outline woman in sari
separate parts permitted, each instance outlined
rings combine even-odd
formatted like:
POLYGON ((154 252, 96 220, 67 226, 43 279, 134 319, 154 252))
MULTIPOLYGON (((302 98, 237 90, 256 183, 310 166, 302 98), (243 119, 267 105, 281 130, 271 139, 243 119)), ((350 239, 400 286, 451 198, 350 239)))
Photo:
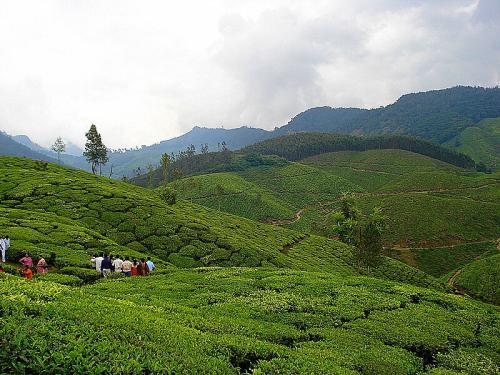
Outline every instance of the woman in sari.
POLYGON ((48 265, 42 255, 37 263, 37 273, 43 273, 48 272, 48 265))

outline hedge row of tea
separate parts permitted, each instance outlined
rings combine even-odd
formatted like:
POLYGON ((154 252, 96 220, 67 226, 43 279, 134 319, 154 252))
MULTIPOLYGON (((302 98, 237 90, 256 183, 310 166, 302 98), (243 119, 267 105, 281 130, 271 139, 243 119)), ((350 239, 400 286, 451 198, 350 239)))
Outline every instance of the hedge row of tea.
POLYGON ((68 266, 88 267, 91 256, 96 253, 118 254, 124 256, 140 259, 147 255, 120 245, 96 232, 81 225, 75 221, 51 214, 25 210, 2 208, 0 212, 0 234, 9 235, 12 239, 8 254, 10 260, 20 259, 26 251, 35 259, 42 256, 48 260, 53 252, 55 256, 55 261, 54 265, 58 268, 68 266))
POLYGON ((462 297, 364 277, 350 277, 300 271, 232 268, 201 268, 193 271, 173 270, 159 276, 105 281, 82 288, 72 288, 45 281, 27 281, 11 276, 0 276, 0 309, 2 313, 0 329, 0 366, 4 373, 88 373, 103 374, 196 373, 233 374, 241 373, 376 374, 497 374, 500 357, 500 309, 462 297))

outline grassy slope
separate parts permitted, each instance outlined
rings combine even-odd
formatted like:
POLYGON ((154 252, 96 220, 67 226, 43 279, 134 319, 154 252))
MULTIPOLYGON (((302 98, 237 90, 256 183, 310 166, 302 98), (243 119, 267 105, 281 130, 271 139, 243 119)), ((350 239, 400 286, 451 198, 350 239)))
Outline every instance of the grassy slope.
POLYGON ((473 127, 469 127, 464 130, 457 136, 448 142, 447 145, 456 149, 456 150, 466 154, 473 158, 477 162, 481 162, 494 169, 498 170, 500 167, 500 118, 495 118, 493 119, 487 119, 482 121, 473 127))
POLYGON ((178 192, 180 197, 214 208, 252 219, 263 221, 271 219, 285 219, 293 217, 294 212, 309 204, 314 204, 319 196, 325 199, 332 200, 337 199, 342 192, 349 191, 361 191, 360 187, 340 177, 335 176, 313 167, 297 163, 289 163, 281 166, 262 166, 251 168, 238 172, 217 173, 190 177, 176 181, 172 185, 178 192), (222 186, 224 190, 222 197, 216 195, 216 185, 222 186))
MULTIPOLYGON (((170 207, 159 199, 154 192, 117 181, 90 175, 84 172, 49 165, 48 170, 38 171, 33 162, 12 158, 2 158, 1 168, 0 201, 3 207, 34 211, 50 212, 79 222, 83 226, 97 231, 110 240, 134 250, 155 255, 178 266, 185 267, 208 265, 242 265, 251 266, 268 265, 283 266, 289 261, 287 256, 279 251, 284 247, 300 239, 303 235, 283 229, 260 224, 231 215, 217 214, 200 206, 182 202, 170 207)), ((329 240, 328 247, 332 255, 329 267, 333 271, 337 253, 343 253, 343 245, 329 240)), ((340 260, 339 267, 344 271, 348 267, 340 260)))
POLYGON ((465 266, 458 275, 455 280, 455 284, 465 289, 474 296, 484 300, 490 302, 500 305, 500 254, 498 254, 492 256, 483 258, 475 261, 465 266))
POLYGON ((357 191, 359 204, 367 211, 376 206, 380 206, 388 216, 390 226, 385 239, 387 244, 408 247, 444 246, 454 243, 495 239, 500 225, 500 188, 500 174, 488 174, 469 172, 440 161, 402 150, 372 150, 363 152, 346 152, 328 153, 305 159, 302 163, 291 163, 284 166, 267 166, 251 168, 238 172, 197 176, 183 179, 175 183, 181 197, 215 208, 219 207, 224 211, 262 221, 272 218, 293 229, 308 232, 312 224, 334 208, 335 202, 343 191, 357 191), (300 220, 288 223, 293 217, 292 210, 296 212, 303 208, 300 220), (217 184, 224 188, 224 195, 219 199, 215 193, 217 184))
POLYGON ((500 222, 500 205, 497 199, 500 189, 500 174, 489 175, 475 172, 466 172, 450 165, 423 156, 401 151, 393 150, 389 152, 376 150, 359 153, 351 152, 325 154, 302 161, 322 168, 326 171, 337 174, 362 186, 368 193, 358 194, 358 202, 366 210, 379 205, 388 216, 390 227, 386 235, 386 242, 405 247, 409 246, 444 245, 458 242, 496 239, 500 222))
POLYGON ((0 306, 2 312, 0 367, 14 372, 35 373, 42 369, 48 372, 81 373, 207 373, 230 374, 249 372, 255 373, 362 374, 412 374, 431 370, 431 364, 439 369, 432 373, 495 373, 500 357, 500 312, 498 308, 458 296, 367 278, 286 270, 201 268, 193 271, 173 270, 164 276, 106 281, 82 288, 69 288, 46 282, 29 282, 11 277, 0 277, 0 306))
MULTIPOLYGON (((50 233, 40 241, 40 230, 28 233, 16 229, 8 222, 0 223, 0 232, 12 235, 13 250, 26 246, 36 254, 41 253, 40 243, 45 244, 44 254, 56 251, 62 258, 75 259, 74 265, 83 265, 84 257, 96 250, 111 251, 107 246, 123 246, 114 250, 126 254, 138 254, 132 251, 155 256, 179 267, 218 266, 251 266, 290 267, 296 269, 339 273, 347 275, 357 273, 350 265, 352 261, 350 249, 342 243, 315 236, 309 236, 282 228, 263 224, 239 217, 215 211, 193 203, 181 201, 172 206, 166 205, 154 192, 128 184, 53 165, 42 171, 36 169, 36 164, 30 161, 13 158, 1 158, 0 206, 11 210, 7 212, 53 213, 49 216, 55 220, 60 217, 73 220, 71 225, 78 226, 79 232, 89 229, 100 235, 103 242, 98 246, 90 242, 67 242, 76 231, 65 233, 51 239, 50 233), (77 262, 76 255, 63 255, 64 249, 76 249, 79 253, 77 262)), ((376 273, 386 278, 438 288, 442 287, 434 278, 401 264, 387 259, 376 273)))
POLYGON ((285 227, 308 233, 313 222, 318 222, 335 207, 335 202, 342 191, 357 191, 359 205, 366 211, 376 206, 381 206, 389 219, 389 229, 386 233, 386 244, 402 247, 428 248, 427 252, 422 249, 402 249, 392 255, 437 276, 446 273, 484 253, 486 247, 497 237, 500 224, 500 175, 469 172, 446 163, 417 154, 400 150, 373 150, 362 152, 344 152, 328 153, 305 159, 300 163, 292 163, 282 166, 265 166, 246 169, 240 172, 204 175, 180 180, 175 185, 181 197, 212 207, 219 207, 225 211, 263 221, 272 218, 285 227), (224 187, 225 194, 220 200, 215 197, 215 188, 218 184, 224 187), (483 243, 449 247, 453 244, 478 241, 483 243), (292 220, 293 216, 290 212, 300 210, 300 220, 292 220), (434 256, 430 256, 430 247, 439 246, 434 256))

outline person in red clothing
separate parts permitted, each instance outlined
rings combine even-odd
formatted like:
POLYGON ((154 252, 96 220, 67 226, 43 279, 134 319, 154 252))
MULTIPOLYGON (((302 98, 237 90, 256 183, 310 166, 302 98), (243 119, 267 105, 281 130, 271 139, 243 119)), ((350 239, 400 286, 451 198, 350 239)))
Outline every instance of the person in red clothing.
POLYGON ((138 276, 144 276, 145 274, 144 266, 145 266, 144 262, 141 260, 139 260, 137 267, 137 272, 138 276))
POLYGON ((25 265, 24 268, 23 273, 22 271, 23 277, 24 277, 28 280, 31 280, 33 275, 32 271, 29 267, 25 265))
POLYGON ((134 259, 133 264, 131 270, 131 276, 137 276, 138 274, 138 266, 137 261, 138 260, 134 259))

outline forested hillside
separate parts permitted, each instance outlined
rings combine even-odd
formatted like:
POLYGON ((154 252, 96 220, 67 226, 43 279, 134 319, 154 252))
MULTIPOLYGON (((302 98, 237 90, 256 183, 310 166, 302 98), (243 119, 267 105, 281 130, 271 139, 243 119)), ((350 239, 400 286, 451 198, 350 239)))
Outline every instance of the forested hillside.
POLYGON ((285 158, 289 160, 299 160, 304 158, 329 152, 344 151, 361 151, 381 149, 399 149, 409 151, 423 155, 455 165, 464 168, 474 168, 475 164, 473 160, 466 155, 446 148, 430 142, 414 138, 403 136, 393 135, 369 137, 361 137, 346 135, 318 133, 299 133, 268 140, 249 146, 242 150, 244 152, 254 152, 266 155, 277 155, 285 158))
POLYGON ((336 133, 349 133, 370 135, 383 133, 402 134, 418 137, 443 144, 459 134, 465 129, 486 118, 500 117, 500 88, 488 88, 459 86, 446 89, 404 95, 394 103, 384 107, 363 111, 352 110, 351 115, 339 120, 339 112, 343 109, 335 109, 328 107, 310 109, 296 116, 286 125, 280 129, 280 134, 286 134, 288 130, 304 132, 313 131, 336 133))
MULTIPOLYGON (((223 141, 229 150, 236 150, 264 140, 299 132, 313 132, 351 134, 358 135, 396 134, 416 137, 449 146, 463 152, 477 161, 492 166, 500 156, 500 152, 490 136, 490 132, 483 125, 474 126, 483 119, 500 117, 500 88, 462 87, 455 87, 446 89, 404 95, 396 102, 388 106, 370 110, 354 108, 340 108, 322 107, 310 109, 297 115, 286 125, 271 131, 256 128, 246 127, 231 129, 195 127, 190 131, 178 137, 148 146, 144 145, 135 149, 117 150, 109 153, 109 161, 103 168, 103 175, 110 175, 115 178, 132 177, 146 172, 149 164, 158 166, 163 153, 176 154, 194 146, 196 153, 201 153, 203 145, 211 152, 220 151, 223 141), (479 137, 484 140, 479 143, 470 142, 471 137, 479 137)), ((90 170, 85 158, 63 153, 62 159, 65 164, 85 170, 90 170)))

